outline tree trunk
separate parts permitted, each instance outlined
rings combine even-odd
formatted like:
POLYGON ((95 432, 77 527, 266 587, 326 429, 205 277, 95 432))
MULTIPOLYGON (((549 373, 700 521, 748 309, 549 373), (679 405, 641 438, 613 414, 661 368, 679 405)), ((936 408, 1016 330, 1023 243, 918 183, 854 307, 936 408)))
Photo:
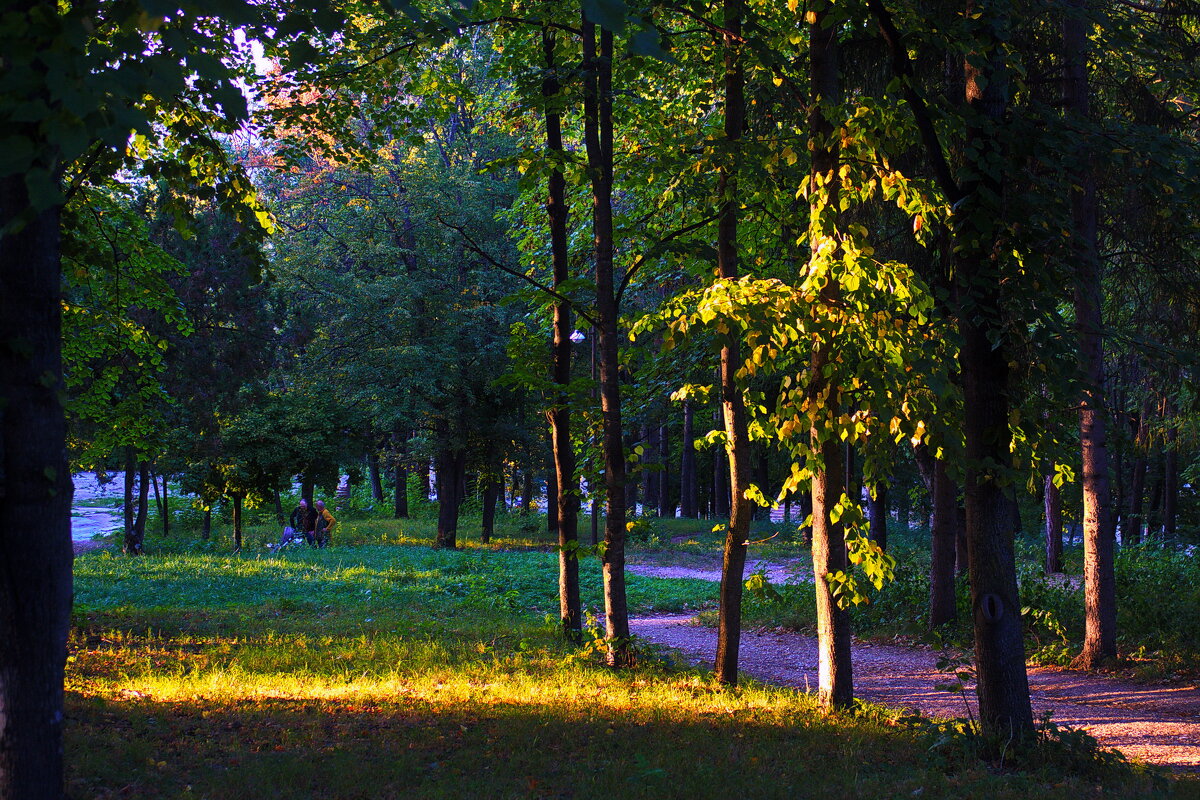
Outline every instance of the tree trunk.
POLYGON ((136 478, 136 464, 135 451, 132 446, 126 446, 124 456, 124 475, 123 514, 124 530, 123 553, 127 555, 138 555, 141 551, 140 544, 136 535, 136 527, 134 490, 136 478))
POLYGON ((596 26, 583 14, 584 114, 584 140, 593 197, 593 223, 597 317, 604 460, 607 500, 604 550, 602 566, 609 664, 615 666, 632 665, 633 654, 629 644, 629 630, 624 568, 625 560, 625 458, 623 449, 619 373, 619 311, 614 280, 614 250, 612 208, 613 157, 612 80, 613 33, 602 28, 597 50, 596 26))
POLYGON ((315 507, 314 496, 315 483, 311 469, 305 469, 301 475, 301 498, 307 501, 310 508, 315 507))
POLYGON ((1145 488, 1148 466, 1147 450, 1149 405, 1144 405, 1138 421, 1135 445, 1136 453, 1131 480, 1129 510, 1126 524, 1122 530, 1122 540, 1127 544, 1137 544, 1141 542, 1144 526, 1144 502, 1145 488))
POLYGON ((664 422, 659 429, 660 461, 662 467, 659 477, 659 506, 658 511, 660 517, 671 518, 675 516, 675 505, 671 483, 669 426, 664 422))
POLYGON ((548 466, 546 486, 546 514, 547 532, 557 539, 559 527, 559 510, 557 502, 559 492, 556 469, 552 456, 551 462, 548 466))
POLYGON ((494 533, 494 528, 497 500, 501 493, 499 480, 492 478, 486 478, 482 494, 482 515, 481 542, 485 544, 489 543, 494 533))
MULTIPOLYGON (((736 375, 742 364, 739 338, 734 333, 726 338, 720 355, 721 403, 727 436, 726 451, 730 466, 731 512, 725 538, 719 596, 718 638, 715 669, 717 682, 736 686, 741 626, 741 607, 744 571, 753 503, 745 497, 750 484, 750 449, 747 418, 743 397, 736 375)), ((739 147, 744 121, 744 70, 741 55, 742 0, 723 0, 724 91, 725 95, 724 133, 727 151, 720 163, 717 186, 718 218, 717 251, 718 275, 723 280, 732 281, 738 278, 737 228, 739 147)))
POLYGON ((698 517, 696 460, 694 424, 694 410, 690 400, 684 400, 683 405, 683 425, 680 466, 680 517, 694 519, 698 517))
POLYGON ((534 503, 533 495, 534 491, 534 477, 532 469, 524 469, 522 477, 521 502, 521 507, 520 514, 523 516, 528 515, 534 503))
MULTIPOLYGON (((38 800, 63 797, 63 684, 72 597, 72 552, 70 510, 73 489, 66 457, 66 430, 62 405, 60 258, 58 210, 51 209, 32 216, 22 228, 0 234, 0 344, 0 488, 0 798, 38 800)), ((29 206, 23 173, 0 178, 0 230, 4 228, 29 206)), ((28 3, 16 13, 28 13, 27 7, 45 8, 45 3, 28 3)), ((21 124, 5 132, 17 135, 27 132, 21 124)))
MULTIPOLYGON (((830 514, 846 490, 845 452, 837 439, 814 423, 810 433, 813 449, 819 451, 822 461, 812 477, 813 523, 812 553, 815 582, 819 670, 819 700, 827 708, 846 708, 854 701, 849 611, 839 607, 825 576, 849 569, 843 528, 830 514)), ((811 209, 810 237, 813 256, 816 260, 821 241, 833 232, 825 219, 838 208, 840 200, 839 153, 832 121, 826 118, 822 104, 840 104, 841 98, 838 46, 838 25, 828 5, 810 12, 810 74, 813 100, 809 114, 812 155, 811 182, 822 189, 811 192, 811 203, 828 202, 829 208, 811 209)), ((839 414, 841 403, 839 387, 830 385, 823 375, 824 368, 835 357, 831 352, 833 342, 814 341, 808 391, 810 400, 826 418, 839 414)), ((822 302, 836 307, 841 292, 837 279, 828 280, 822 292, 822 302)))
POLYGON ((934 459, 932 465, 932 497, 930 600, 930 624, 933 629, 957 620, 955 578, 958 520, 957 487, 950 478, 944 461, 934 459))
POLYGON ((156 509, 160 515, 163 529, 163 534, 164 538, 169 537, 169 523, 167 493, 167 480, 166 475, 162 476, 162 487, 161 494, 159 489, 158 476, 151 470, 150 477, 151 485, 154 492, 156 509))
POLYGON ((967 0, 981 46, 988 49, 964 59, 966 104, 984 123, 971 122, 968 127, 966 175, 955 218, 955 267, 959 293, 960 368, 964 403, 964 434, 967 464, 965 487, 967 556, 971 583, 980 720, 983 731, 1005 742, 1027 740, 1034 734, 1016 578, 1014 538, 1006 516, 1005 467, 1011 468, 1009 417, 1009 348, 1006 339, 1001 257, 997 245, 1002 237, 1005 157, 996 130, 1003 125, 1008 104, 1009 80, 1006 51, 1001 44, 1010 25, 1011 10, 1006 3, 977 6, 967 0))
MULTIPOLYGON (((728 480, 730 474, 726 454, 724 448, 715 448, 713 452, 714 468, 714 500, 713 504, 714 516, 719 519, 729 517, 731 512, 730 503, 730 492, 728 480)), ((724 423, 720 419, 720 411, 714 411, 714 418, 715 427, 720 430, 724 430, 724 423)))
MULTIPOLYGON (((1114 549, 1105 412, 1103 399, 1104 369, 1101 269, 1097 248, 1097 205, 1095 173, 1087 135, 1075 143, 1080 168, 1069 176, 1072 217, 1072 253, 1075 263, 1074 301, 1080 366, 1084 387, 1080 408, 1080 430, 1082 469, 1085 619, 1085 640, 1078 664, 1091 670, 1116 657, 1116 604, 1114 549)), ((1088 41, 1087 0, 1067 0, 1063 25, 1064 65, 1063 100, 1068 113, 1081 125, 1086 125, 1090 112, 1087 60, 1088 41)))
POLYGON ((1162 486, 1162 526, 1164 541, 1172 541, 1176 538, 1179 490, 1179 467, 1177 443, 1177 432, 1172 422, 1167 431, 1166 442, 1163 461, 1164 467, 1162 486))
POLYGON ((462 497, 459 491, 465 471, 466 453, 461 450, 443 446, 437 453, 435 469, 439 511, 435 547, 453 549, 457 547, 457 528, 462 497))
POLYGON ((281 493, 279 489, 275 489, 273 492, 273 498, 277 522, 280 526, 284 525, 286 521, 285 514, 282 502, 281 493))
POLYGON ((202 523, 201 539, 206 542, 211 538, 212 520, 212 511, 211 506, 205 505, 202 523))
POLYGON ((239 494, 233 494, 233 523, 234 545, 234 552, 240 552, 242 545, 242 515, 243 495, 239 494))
MULTIPOLYGON (((551 428, 554 484, 557 490, 550 501, 557 521, 559 568, 560 623, 566 640, 577 643, 582 641, 582 621, 578 553, 578 482, 575 475, 576 461, 570 434, 570 401, 568 389, 571 378, 572 321, 570 304, 558 298, 554 304, 552 377, 556 392, 553 406, 548 414, 551 428)), ((561 288, 570 278, 565 181, 562 170, 555 165, 548 179, 546 206, 550 231, 554 288, 561 288)), ((542 85, 548 151, 561 159, 564 155, 560 113, 557 108, 560 90, 555 51, 556 35, 553 28, 542 27, 543 56, 546 70, 542 85)))
POLYGON ((369 477, 373 499, 375 503, 380 504, 384 502, 384 493, 380 465, 379 452, 377 448, 373 448, 368 451, 367 457, 369 477))
POLYGON ((144 551, 145 528, 148 515, 148 505, 150 474, 148 461, 140 461, 138 465, 138 487, 137 510, 134 525, 139 553, 144 551))
POLYGON ((1063 572, 1062 554, 1063 550, 1063 525, 1061 493, 1059 487, 1053 483, 1053 476, 1047 475, 1044 480, 1045 550, 1045 562, 1044 569, 1047 575, 1063 572))

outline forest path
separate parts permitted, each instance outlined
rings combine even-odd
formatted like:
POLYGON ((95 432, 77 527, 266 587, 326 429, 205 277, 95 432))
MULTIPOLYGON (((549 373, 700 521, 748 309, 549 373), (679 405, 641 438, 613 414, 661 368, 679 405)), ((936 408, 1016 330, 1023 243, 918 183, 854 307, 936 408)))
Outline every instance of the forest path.
MULTIPOLYGON (((1137 683, 1102 674, 1048 667, 1030 667, 1028 672, 1035 719, 1049 712, 1056 724, 1085 729, 1106 747, 1115 748, 1131 758, 1185 772, 1200 772, 1200 687, 1192 682, 1156 685, 1137 683)), ((860 698, 889 706, 914 710, 925 716, 946 718, 966 716, 967 699, 934 687, 948 679, 936 670, 937 652, 928 648, 874 644, 855 640, 853 651, 855 694, 860 698)), ((764 682, 813 691, 818 684, 816 639, 804 634, 771 630, 743 631, 739 656, 741 672, 764 682)), ((711 667, 716 647, 716 630, 691 623, 691 614, 671 614, 630 619, 634 635, 679 650, 693 663, 711 667)), ((711 567, 630 565, 629 572, 656 577, 719 579, 711 567)), ((796 565, 763 565, 769 574, 796 574, 796 565)), ((977 715, 975 697, 968 691, 971 715, 977 715)))

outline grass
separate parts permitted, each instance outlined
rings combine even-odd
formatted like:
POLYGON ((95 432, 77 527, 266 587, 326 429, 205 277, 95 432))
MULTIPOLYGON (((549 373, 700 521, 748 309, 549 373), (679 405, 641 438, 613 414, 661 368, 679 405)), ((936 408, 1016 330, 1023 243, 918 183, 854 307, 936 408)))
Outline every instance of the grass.
MULTIPOLYGON (((94 552, 76 560, 76 605, 67 683, 69 793, 73 797, 205 798, 672 797, 1028 797, 1199 797, 1196 785, 1077 758, 1002 769, 978 760, 970 740, 920 725, 905 725, 878 709, 827 717, 803 693, 761 686, 720 690, 705 673, 672 668, 647 647, 638 669, 617 673, 601 666, 589 649, 564 645, 544 616, 556 610, 555 556, 542 541, 503 535, 498 543, 450 552, 425 548, 427 524, 359 521, 344 528, 337 548, 270 554, 257 545, 274 527, 252 528, 242 555, 228 555, 226 540, 203 544, 187 537, 150 541, 151 556, 135 559, 94 552)), ((631 577, 630 602, 637 613, 701 607, 712 602, 715 587, 705 582, 631 577)), ((599 608, 598 567, 590 558, 584 565, 585 604, 599 608)))

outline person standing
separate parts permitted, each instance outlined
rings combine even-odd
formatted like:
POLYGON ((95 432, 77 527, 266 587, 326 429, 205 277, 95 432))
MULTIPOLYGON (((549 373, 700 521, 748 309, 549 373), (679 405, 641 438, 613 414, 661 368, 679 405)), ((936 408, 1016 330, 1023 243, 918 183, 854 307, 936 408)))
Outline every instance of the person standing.
POLYGON ((337 521, 326 507, 324 501, 318 500, 316 504, 315 538, 317 547, 326 547, 330 542, 331 531, 337 521))
POLYGON ((316 546, 317 542, 315 535, 318 515, 316 510, 311 507, 307 499, 301 498, 298 506, 292 513, 290 517, 290 525, 297 531, 302 532, 309 545, 316 546))

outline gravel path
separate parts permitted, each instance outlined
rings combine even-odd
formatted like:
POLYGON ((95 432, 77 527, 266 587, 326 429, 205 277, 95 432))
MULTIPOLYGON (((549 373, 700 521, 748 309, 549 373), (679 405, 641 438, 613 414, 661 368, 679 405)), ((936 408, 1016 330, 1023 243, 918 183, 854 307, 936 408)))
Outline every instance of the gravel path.
MULTIPOLYGON (((1120 750, 1129 757, 1181 771, 1200 772, 1200 690, 1195 683, 1160 685, 1137 684, 1098 674, 1054 668, 1031 667, 1029 677, 1035 718, 1049 711, 1057 724, 1086 729, 1104 745, 1120 750)), ((855 696, 895 707, 909 708, 930 717, 961 717, 967 715, 963 697, 934 688, 947 679, 935 670, 938 654, 928 649, 855 642, 853 652, 855 696)), ((803 634, 775 631, 743 631, 739 659, 743 673, 765 682, 807 690, 815 688, 818 682, 816 640, 803 634)), ((675 614, 631 619, 632 632, 643 638, 678 649, 694 663, 712 665, 716 644, 716 630, 690 623, 690 615, 675 614)), ((640 566, 629 567, 631 572, 656 577, 685 577, 711 580, 710 570, 640 566)), ((974 696, 968 694, 975 715, 974 696)))

